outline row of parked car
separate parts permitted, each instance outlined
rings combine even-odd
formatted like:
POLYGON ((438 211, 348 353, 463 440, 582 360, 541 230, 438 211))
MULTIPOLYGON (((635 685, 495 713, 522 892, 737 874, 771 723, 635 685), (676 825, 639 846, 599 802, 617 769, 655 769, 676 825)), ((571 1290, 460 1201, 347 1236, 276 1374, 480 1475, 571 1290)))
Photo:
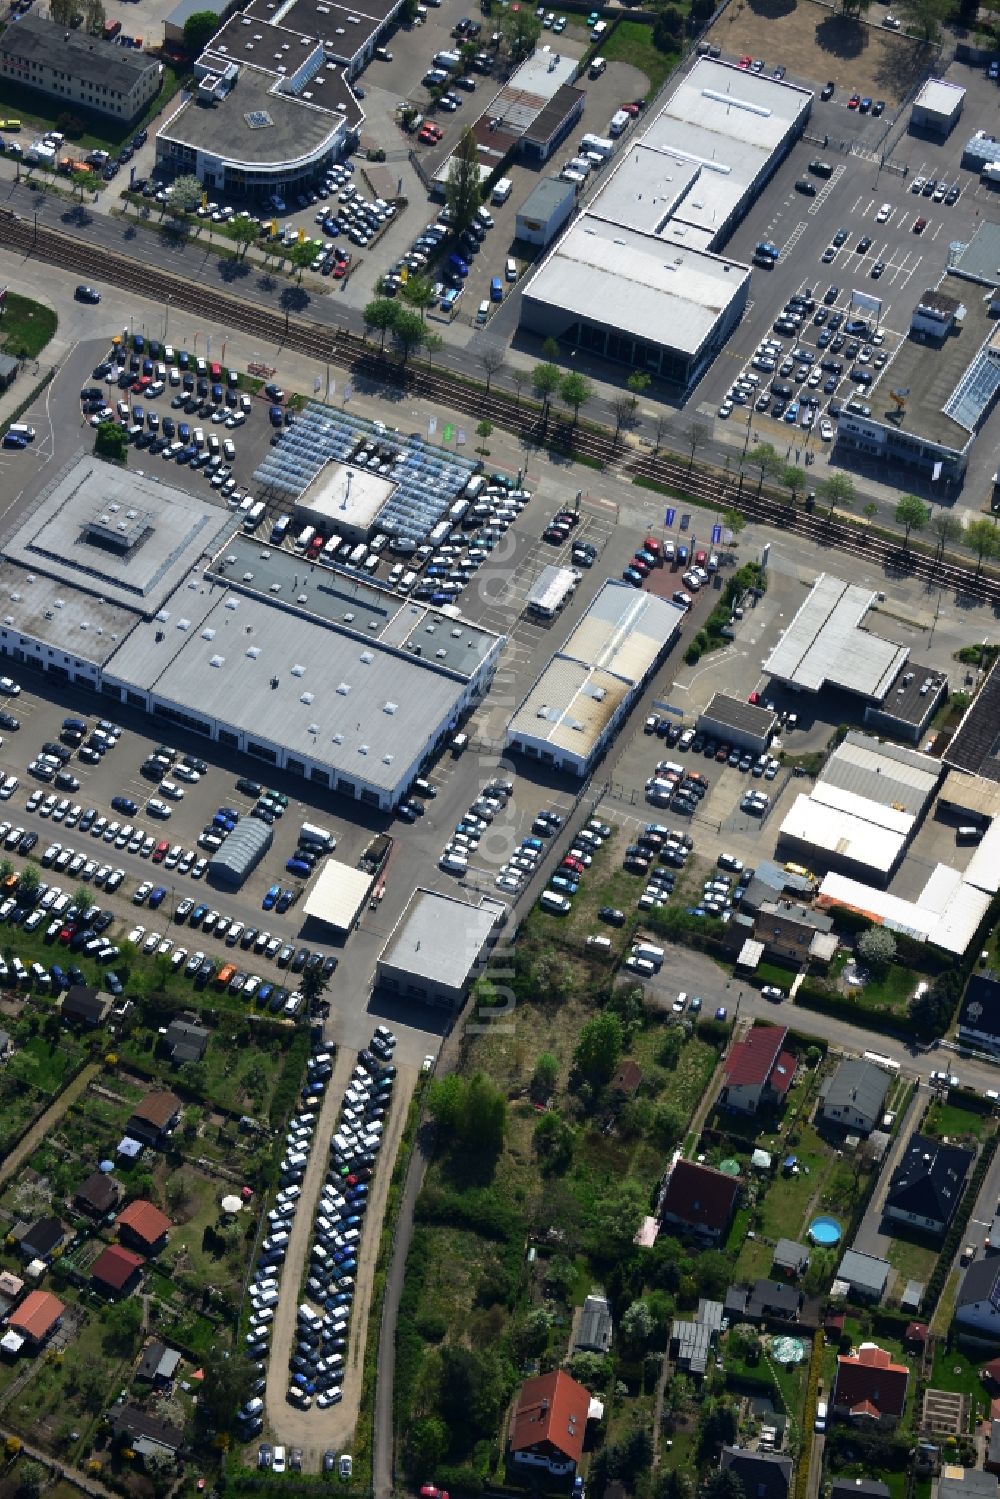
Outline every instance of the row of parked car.
POLYGON ((321 1410, 342 1400, 344 1369, 354 1287, 369 1191, 391 1102, 395 1070, 391 1060, 397 1039, 387 1027, 377 1025, 367 1048, 361 1052, 348 1084, 330 1146, 330 1164, 317 1204, 305 1291, 308 1300, 298 1307, 296 1344, 290 1358, 288 1400, 306 1410, 314 1401, 321 1410))
POLYGON ((661 760, 656 763, 652 774, 645 783, 646 800, 652 805, 669 809, 684 815, 692 815, 710 788, 708 778, 701 772, 688 769, 676 761, 661 760))
MULTIPOLYGON (((474 854, 483 835, 498 814, 504 810, 513 792, 513 782, 504 778, 495 778, 486 783, 447 841, 439 859, 439 867, 446 872, 461 875, 467 873, 470 855, 474 854)), ((511 891, 519 889, 522 882, 515 871, 510 874, 511 891)))
MULTIPOLYGON (((572 901, 597 851, 612 834, 611 827, 594 817, 575 835, 572 846, 562 860, 539 899, 539 907, 550 914, 567 915, 571 909, 572 901)), ((556 824, 546 824, 552 834, 562 822, 559 818, 556 824)), ((543 826, 540 816, 532 827, 543 826)))

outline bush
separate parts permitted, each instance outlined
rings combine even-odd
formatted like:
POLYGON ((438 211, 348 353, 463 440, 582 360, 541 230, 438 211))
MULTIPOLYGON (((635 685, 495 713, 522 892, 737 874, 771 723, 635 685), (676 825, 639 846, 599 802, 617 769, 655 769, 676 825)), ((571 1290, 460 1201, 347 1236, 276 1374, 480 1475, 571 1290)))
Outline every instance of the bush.
POLYGON ((697 664, 701 657, 702 651, 696 641, 691 641, 686 648, 683 658, 686 664, 691 665, 697 664))

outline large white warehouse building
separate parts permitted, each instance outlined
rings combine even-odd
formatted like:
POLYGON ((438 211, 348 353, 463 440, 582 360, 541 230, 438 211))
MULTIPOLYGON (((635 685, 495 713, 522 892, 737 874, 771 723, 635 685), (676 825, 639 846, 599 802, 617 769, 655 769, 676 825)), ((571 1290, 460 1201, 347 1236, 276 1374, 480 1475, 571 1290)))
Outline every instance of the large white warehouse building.
POLYGON ((708 58, 699 58, 637 141, 632 142, 584 211, 547 256, 522 297, 521 326, 544 337, 552 336, 613 360, 654 372, 685 387, 694 382, 724 343, 745 309, 750 281, 749 267, 720 257, 719 250, 800 135, 811 112, 812 92, 708 58))

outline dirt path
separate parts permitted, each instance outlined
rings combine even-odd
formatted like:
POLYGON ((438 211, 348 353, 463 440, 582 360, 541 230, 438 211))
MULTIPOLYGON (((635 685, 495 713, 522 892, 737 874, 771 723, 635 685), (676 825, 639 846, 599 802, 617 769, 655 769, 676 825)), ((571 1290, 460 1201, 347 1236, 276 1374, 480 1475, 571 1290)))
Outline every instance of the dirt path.
POLYGON ((96 1062, 86 1065, 37 1120, 18 1145, 4 1160, 0 1168, 0 1185, 15 1175, 48 1133, 87 1088, 91 1082, 101 1072, 101 1064, 96 1062))
POLYGON ((391 1107, 371 1189, 358 1262, 342 1403, 325 1410, 300 1411, 286 1401, 289 1379, 288 1361, 293 1344, 303 1276, 311 1244, 316 1202, 328 1169, 328 1148, 348 1079, 355 1064, 355 1052, 341 1046, 321 1110, 281 1278, 280 1298, 274 1322, 266 1397, 267 1418, 273 1441, 303 1448, 303 1471, 319 1471, 324 1450, 350 1452, 358 1414, 375 1259, 393 1166, 417 1074, 415 1069, 399 1064, 391 1107))

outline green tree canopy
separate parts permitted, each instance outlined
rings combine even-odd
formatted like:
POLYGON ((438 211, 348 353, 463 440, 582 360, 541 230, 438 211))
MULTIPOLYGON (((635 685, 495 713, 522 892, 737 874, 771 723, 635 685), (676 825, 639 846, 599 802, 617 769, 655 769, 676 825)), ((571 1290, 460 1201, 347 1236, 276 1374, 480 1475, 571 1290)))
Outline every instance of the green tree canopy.
POLYGON ((531 373, 531 381, 533 389, 536 395, 543 400, 543 415, 547 414, 551 399, 559 388, 562 378, 562 374, 559 368, 551 363, 545 363, 535 366, 531 373))
POLYGON ((386 298, 378 298, 366 304, 363 313, 364 328, 377 331, 381 334, 380 351, 384 348, 386 333, 394 327, 398 314, 397 304, 393 300, 386 298))
POLYGON ((540 36, 542 27, 541 21, 528 6, 522 5, 516 9, 509 7, 503 10, 499 17, 498 26, 504 46, 513 62, 521 61, 532 52, 540 36))
POLYGON ((190 213, 200 205, 205 194, 205 189, 196 175, 190 174, 177 177, 168 190, 167 203, 170 209, 177 213, 190 213))
POLYGON ((964 531, 964 542, 977 556, 976 577, 980 573, 984 559, 992 560, 1000 556, 1000 534, 995 523, 987 517, 981 517, 967 522, 964 531))
POLYGON ((592 399, 594 392, 592 384, 579 372, 571 371, 562 377, 560 385, 560 395, 563 401, 573 409, 573 425, 578 421, 580 407, 592 399))
POLYGON ((612 1013, 604 1012, 593 1016, 583 1024, 574 1053, 574 1061, 581 1074, 590 1082, 600 1084, 606 1083, 612 1076, 620 1058, 623 1044, 623 1029, 619 1017, 612 1013))
POLYGON ((896 505, 894 514, 896 523, 904 529, 904 547, 908 546, 908 542, 911 531, 922 531, 928 524, 932 515, 929 507, 918 497, 911 494, 905 494, 896 505))
POLYGON ((453 228, 459 233, 469 226, 481 203, 480 162, 478 148, 473 132, 470 128, 465 130, 453 155, 445 188, 445 197, 452 214, 453 228))
POLYGON ((842 473, 835 473, 822 480, 817 486, 817 494, 821 502, 828 505, 828 517, 832 517, 834 509, 839 508, 845 510, 853 507, 856 497, 855 487, 851 477, 842 473))
POLYGON ((428 1090, 428 1108, 440 1127, 443 1140, 457 1141, 475 1148, 496 1152, 502 1144, 506 1120, 506 1100, 500 1090, 480 1072, 468 1080, 454 1073, 432 1081, 428 1090))
POLYGON ((202 52, 208 42, 220 28, 220 16, 214 11, 199 11, 190 15, 184 24, 183 34, 185 50, 194 58, 202 52))

